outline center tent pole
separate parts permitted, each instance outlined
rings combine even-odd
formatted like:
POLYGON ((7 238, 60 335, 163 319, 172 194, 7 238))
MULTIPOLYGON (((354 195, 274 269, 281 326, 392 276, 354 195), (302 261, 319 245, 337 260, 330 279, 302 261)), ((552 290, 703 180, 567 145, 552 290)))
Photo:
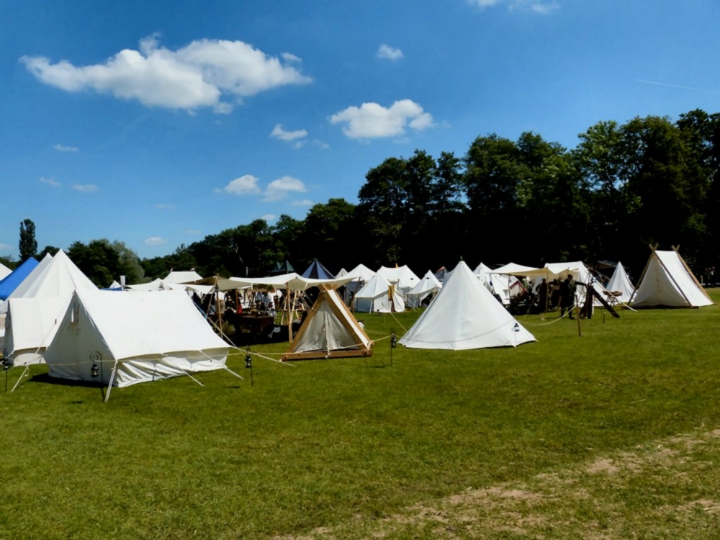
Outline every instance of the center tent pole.
POLYGON ((288 298, 288 332, 289 342, 292 342, 293 338, 292 331, 292 313, 294 305, 290 296, 290 291, 289 286, 286 285, 286 295, 288 298))

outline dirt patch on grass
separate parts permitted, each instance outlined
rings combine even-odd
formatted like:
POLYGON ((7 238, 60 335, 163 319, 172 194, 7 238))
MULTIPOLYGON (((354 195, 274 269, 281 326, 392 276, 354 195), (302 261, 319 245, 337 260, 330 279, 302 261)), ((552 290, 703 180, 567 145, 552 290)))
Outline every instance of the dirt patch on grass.
POLYGON ((362 538, 483 538, 506 537, 555 538, 578 537, 596 540, 635 537, 677 537, 711 538, 720 527, 720 502, 711 496, 697 497, 698 491, 706 490, 711 494, 720 487, 720 478, 713 470, 714 458, 720 459, 720 429, 681 435, 639 446, 632 451, 599 456, 590 463, 579 464, 570 468, 539 474, 521 482, 507 483, 479 489, 469 489, 442 499, 414 505, 387 517, 373 520, 359 516, 339 526, 318 528, 301 537, 282 537, 282 540, 300 540, 362 538))

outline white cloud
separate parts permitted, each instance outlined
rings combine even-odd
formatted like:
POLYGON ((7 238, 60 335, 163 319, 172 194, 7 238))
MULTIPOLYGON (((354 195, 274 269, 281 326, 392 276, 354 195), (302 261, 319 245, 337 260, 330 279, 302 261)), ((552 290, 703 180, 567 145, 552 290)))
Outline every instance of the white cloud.
POLYGON ((14 247, 10 245, 2 243, 0 243, 0 251, 9 251, 14 249, 14 247))
POLYGON ((476 6, 482 9, 503 4, 508 6, 508 11, 523 10, 529 10, 542 15, 549 14, 561 6, 554 0, 549 1, 541 0, 467 0, 469 4, 476 6))
POLYGON ((261 191, 258 185, 258 178, 252 175, 245 175, 235 179, 230 182, 222 189, 216 189, 215 192, 224 192, 236 195, 256 194, 261 192, 261 191))
POLYGON ((60 187, 62 184, 58 181, 56 181, 54 177, 47 178, 45 177, 39 177, 39 182, 49 185, 53 187, 60 187))
POLYGON ((330 145, 320 140, 312 140, 312 144, 318 148, 322 150, 330 149, 330 145))
POLYGON ((398 48, 394 48, 390 46, 382 43, 376 53, 376 57, 390 60, 395 61, 403 58, 404 56, 403 52, 398 48))
POLYGON ((263 200, 267 202, 277 201, 285 197, 291 193, 302 193, 308 191, 301 180, 289 176, 285 176, 271 182, 267 187, 265 191, 265 196, 263 200))
POLYGON ((296 63, 302 62, 302 59, 294 54, 285 52, 281 54, 282 58, 287 62, 291 62, 296 63))
POLYGON ((271 132, 270 136, 284 141, 291 141, 302 138, 306 137, 309 133, 303 129, 292 131, 288 131, 284 130, 281 124, 276 124, 271 132))
POLYGON ((174 209, 175 207, 175 205, 167 203, 159 203, 155 205, 156 208, 161 209, 174 209))
POLYGON ((91 184, 76 184, 72 186, 72 189, 84 193, 94 193, 99 191, 99 187, 97 185, 91 184))
POLYGON ((163 245, 167 243, 167 240, 161 237, 157 236, 152 236, 147 238, 146 238, 144 242, 147 245, 154 246, 158 246, 163 245))
POLYGON ((269 221, 273 221, 275 220, 277 216, 274 214, 266 214, 260 217, 262 219, 269 222, 269 221))
POLYGON ((306 199, 302 199, 304 200, 296 200, 291 203, 292 206, 311 206, 314 204, 312 200, 306 199))
POLYGON ((160 46, 155 35, 140 41, 139 50, 124 49, 101 64, 77 66, 64 59, 54 64, 43 56, 24 56, 19 59, 37 79, 46 84, 71 92, 77 92, 88 89, 110 94, 117 98, 138 101, 149 107, 157 106, 173 109, 192 109, 200 107, 212 107, 218 113, 230 113, 233 105, 221 100, 225 95, 236 101, 284 85, 309 83, 311 79, 294 68, 282 64, 278 58, 271 56, 241 41, 215 40, 201 39, 175 51, 160 46))
POLYGON ((74 153, 79 151, 79 148, 75 147, 67 146, 65 146, 61 144, 54 144, 54 149, 61 152, 69 152, 74 153))
POLYGON ((376 103, 364 103, 359 107, 352 106, 331 116, 329 121, 333 124, 342 123, 348 124, 343 129, 343 133, 349 138, 375 138, 392 137, 404 135, 406 126, 419 131, 429 128, 434 125, 432 116, 423 110, 422 106, 408 99, 397 101, 390 107, 386 108, 376 103))

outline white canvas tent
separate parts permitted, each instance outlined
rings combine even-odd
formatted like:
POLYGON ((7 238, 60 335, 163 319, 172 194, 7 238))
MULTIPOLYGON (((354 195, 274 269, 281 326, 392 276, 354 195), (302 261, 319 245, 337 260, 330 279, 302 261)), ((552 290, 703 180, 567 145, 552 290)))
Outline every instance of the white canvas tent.
MULTIPOLYGON (((345 277, 352 277, 354 281, 366 282, 370 281, 375 274, 376 273, 363 264, 360 264, 348 272, 345 277)), ((341 277, 340 275, 335 277, 341 277)))
POLYGON ((52 259, 45 258, 35 270, 44 267, 39 275, 32 272, 21 285, 6 301, 5 338, 4 351, 8 357, 16 358, 16 366, 43 361, 38 356, 52 339, 57 327, 55 323, 62 315, 74 291, 79 290, 98 291, 97 287, 84 275, 61 249, 52 259), (25 284, 30 278, 34 278, 31 283, 25 284), (16 300, 28 300, 23 303, 16 300))
POLYGON ((606 288, 611 294, 620 293, 619 295, 615 295, 616 300, 620 303, 625 303, 629 302, 634 292, 635 288, 632 284, 622 264, 619 261, 606 288))
POLYGON ((372 355, 371 341, 361 326, 334 290, 321 290, 316 300, 287 352, 281 359, 286 360, 318 358, 368 356, 372 355))
POLYGON ((189 271, 172 271, 165 277, 163 281, 180 284, 202 280, 203 279, 194 269, 189 271))
POLYGON ((0 264, 0 280, 1 280, 8 276, 12 273, 12 270, 7 267, 1 263, 0 264))
POLYGON ((407 294, 421 279, 404 264, 402 267, 392 268, 382 266, 377 272, 385 277, 389 282, 397 287, 401 293, 403 295, 407 294))
POLYGON ((230 346, 217 336, 186 294, 178 291, 169 291, 164 294, 141 292, 134 294, 116 294, 79 290, 74 295, 63 317, 58 330, 44 354, 50 376, 65 379, 101 382, 120 387, 172 377, 224 368, 230 346))
MULTIPOLYGON (((515 276, 507 274, 498 274, 485 265, 481 262, 473 272, 477 276, 490 292, 498 295, 502 301, 503 305, 508 306, 512 297, 518 294, 524 289, 519 279, 515 276)), ((532 269, 529 267, 523 267, 511 263, 516 270, 519 268, 525 268, 532 269)))
POLYGON ((357 292, 354 299, 354 310, 357 312, 380 312, 384 313, 404 311, 405 307, 404 301, 395 288, 393 289, 392 298, 389 298, 389 290, 392 287, 389 281, 378 272, 364 287, 357 292))
POLYGON ((409 348, 460 350, 494 347, 516 346, 528 342, 537 340, 526 329, 519 324, 474 275, 465 262, 461 261, 444 284, 442 289, 431 304, 399 342, 409 348))
POLYGON ((677 251, 658 251, 653 248, 651 254, 632 300, 631 305, 638 308, 655 307, 683 307, 687 308, 708 306, 714 304, 707 293, 698 282, 696 278, 677 251))
POLYGON ((12 298, 18 298, 23 297, 33 284, 44 272, 47 267, 52 261, 53 257, 48 253, 40 262, 16 288, 8 297, 7 299, 0 304, 0 313, 6 313, 8 308, 8 301, 12 298))
POLYGON ((425 275, 411 291, 407 295, 407 305, 410 307, 420 307, 425 299, 430 295, 437 294, 442 287, 442 283, 436 278, 432 271, 428 271, 425 275))

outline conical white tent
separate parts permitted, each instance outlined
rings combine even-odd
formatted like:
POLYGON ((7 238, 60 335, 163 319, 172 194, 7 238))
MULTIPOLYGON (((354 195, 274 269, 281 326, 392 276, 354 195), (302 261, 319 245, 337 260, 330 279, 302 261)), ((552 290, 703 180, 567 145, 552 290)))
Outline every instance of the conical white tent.
POLYGON ((57 324, 70 300, 73 292, 79 290, 98 291, 97 287, 84 275, 61 249, 52 259, 45 258, 35 270, 44 267, 39 275, 31 274, 6 301, 7 307, 5 342, 4 349, 8 356, 15 359, 16 365, 41 362, 40 354, 51 340, 57 328, 57 324), (35 278, 26 286, 25 282, 31 278, 35 278))
POLYGON ((429 296, 438 292, 442 288, 442 284, 431 271, 428 271, 420 281, 407 295, 407 305, 411 307, 417 307, 421 306, 423 301, 429 296))
POLYGON ((55 336, 43 354, 51 376, 73 380, 96 381, 120 387, 172 377, 225 368, 229 346, 217 336, 186 294, 179 291, 168 291, 163 294, 140 292, 133 294, 115 294, 96 291, 78 290, 72 297, 55 336))
POLYGON ((461 350, 494 347, 515 346, 537 340, 511 316, 508 312, 492 295, 471 271, 464 261, 460 261, 438 295, 407 333, 400 339, 400 343, 411 348, 461 350))
POLYGON ((361 326, 334 290, 322 290, 319 294, 286 354, 281 358, 285 360, 318 358, 368 356, 372 355, 371 341, 361 326))
POLYGON ((358 291, 354 298, 354 310, 358 312, 380 312, 384 313, 405 311, 405 303, 396 290, 394 288, 390 299, 389 291, 392 287, 389 281, 378 273, 358 291))
POLYGON ((606 287, 606 290, 610 292, 610 294, 619 293, 621 294, 615 296, 618 302, 623 303, 629 302, 635 289, 630 280, 621 262, 618 263, 611 278, 606 287))
POLYGON ((653 249, 632 301, 632 306, 640 308, 647 307, 700 307, 712 305, 712 301, 706 292, 699 284, 696 278, 677 251, 658 251, 653 249))
POLYGON ((47 267, 51 262, 53 257, 48 252, 37 266, 28 275, 8 297, 7 299, 0 304, 0 313, 6 313, 8 308, 8 301, 12 298, 18 298, 23 297, 28 290, 32 285, 44 272, 47 267))

